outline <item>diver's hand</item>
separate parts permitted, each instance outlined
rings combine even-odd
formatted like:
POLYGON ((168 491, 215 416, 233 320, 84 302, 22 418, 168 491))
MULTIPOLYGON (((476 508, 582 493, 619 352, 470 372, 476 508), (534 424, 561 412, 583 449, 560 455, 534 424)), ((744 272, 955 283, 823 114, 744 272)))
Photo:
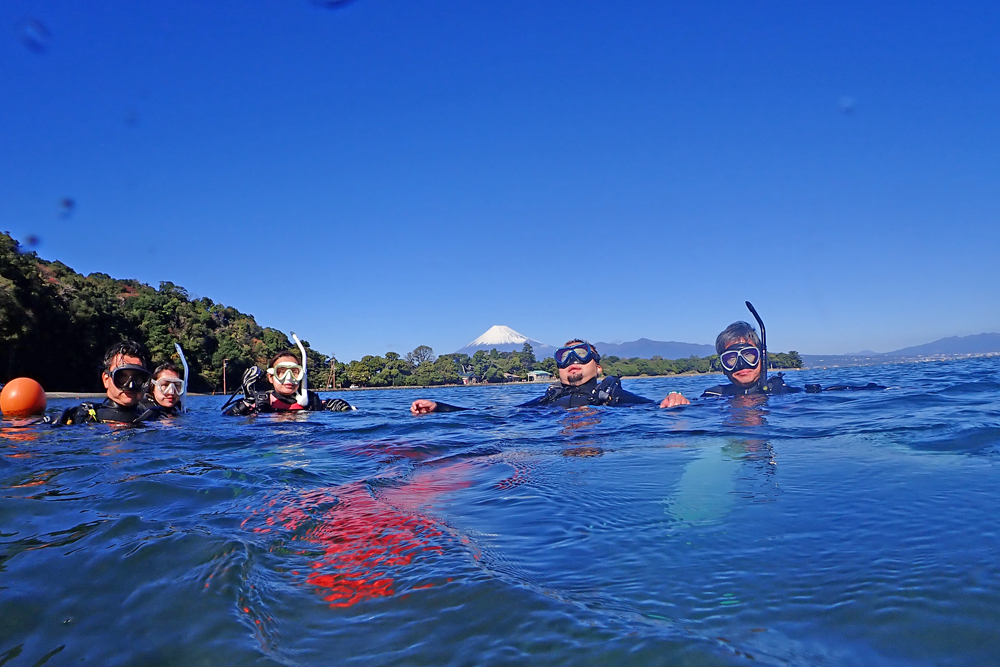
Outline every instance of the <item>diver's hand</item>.
POLYGON ((670 408, 683 405, 689 405, 690 401, 679 392, 670 392, 661 402, 659 406, 661 408, 670 408))
POLYGON ((411 405, 410 411, 414 415, 419 415, 431 413, 436 409, 438 403, 427 399, 416 399, 411 405))
POLYGON ((258 366, 254 365, 245 371, 242 380, 242 387, 244 395, 249 398, 255 394, 255 386, 258 379, 263 375, 263 371, 258 366))
POLYGON ((328 399, 325 406, 327 411, 346 412, 356 409, 346 401, 339 398, 334 398, 332 399, 328 399))

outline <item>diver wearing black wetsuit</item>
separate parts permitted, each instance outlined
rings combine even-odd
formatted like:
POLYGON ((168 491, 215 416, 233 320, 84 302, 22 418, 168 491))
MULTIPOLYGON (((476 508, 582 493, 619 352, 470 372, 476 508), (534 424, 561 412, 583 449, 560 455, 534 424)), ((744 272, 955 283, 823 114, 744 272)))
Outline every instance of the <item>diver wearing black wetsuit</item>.
POLYGON ((346 412, 356 409, 341 398, 322 399, 314 392, 306 390, 304 404, 299 402, 302 388, 301 384, 305 381, 305 371, 292 351, 286 351, 275 356, 269 366, 267 373, 272 389, 260 390, 258 386, 265 374, 259 367, 253 366, 245 372, 243 379, 243 389, 244 397, 233 404, 224 406, 223 413, 230 416, 244 416, 254 414, 297 411, 323 411, 346 412))
POLYGON ((354 409, 351 405, 342 399, 337 398, 329 399, 322 399, 314 392, 308 390, 306 405, 303 406, 296 402, 296 396, 285 396, 272 390, 254 392, 249 396, 238 401, 223 413, 230 416, 242 416, 254 414, 295 411, 330 411, 339 412, 350 411, 354 409))
MULTIPOLYGON (((719 355, 719 362, 730 383, 707 388, 700 397, 740 396, 757 394, 778 395, 804 392, 817 393, 825 390, 818 384, 806 384, 805 389, 784 384, 783 373, 778 373, 768 378, 767 367, 766 331, 763 322, 751 303, 747 301, 746 306, 754 316, 761 330, 761 338, 747 322, 735 322, 720 333, 716 341, 716 349, 719 355)), ((863 386, 839 385, 826 388, 825 391, 886 389, 874 383, 863 386)))
MULTIPOLYGON (((622 388, 620 378, 610 375, 598 382, 600 356, 592 344, 574 339, 553 354, 560 371, 560 383, 549 386, 543 395, 515 407, 553 406, 571 408, 587 406, 622 406, 650 404, 654 401, 632 393, 622 388)), ((469 409, 444 403, 422 400, 413 403, 410 410, 415 414, 424 414, 430 412, 451 412, 469 409)))
POLYGON ((159 419, 162 415, 160 409, 143 402, 141 398, 144 387, 151 375, 147 367, 148 356, 144 347, 134 341, 124 341, 109 348, 104 357, 103 364, 102 381, 107 393, 107 399, 99 403, 88 402, 66 409, 54 423, 60 425, 91 423, 137 423, 159 419))

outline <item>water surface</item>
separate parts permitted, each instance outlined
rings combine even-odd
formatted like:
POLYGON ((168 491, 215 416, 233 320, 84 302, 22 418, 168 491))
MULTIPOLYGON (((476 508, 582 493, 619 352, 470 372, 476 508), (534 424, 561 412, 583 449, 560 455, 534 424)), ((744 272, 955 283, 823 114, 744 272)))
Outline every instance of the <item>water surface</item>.
MULTIPOLYGON (((789 384, 880 381, 889 391, 709 401, 671 412, 649 408, 514 409, 543 388, 531 386, 338 393, 361 409, 356 413, 223 418, 218 397, 196 397, 185 417, 144 427, 3 428, 0 440, 0 665, 78 664, 123 665, 510 665, 994 665, 1000 650, 1000 583, 997 474, 1000 457, 1000 358, 790 373, 789 384), (413 418, 406 407, 418 395, 488 409, 413 418)), ((720 376, 625 381, 629 390, 658 399, 674 388, 695 395, 720 376)))

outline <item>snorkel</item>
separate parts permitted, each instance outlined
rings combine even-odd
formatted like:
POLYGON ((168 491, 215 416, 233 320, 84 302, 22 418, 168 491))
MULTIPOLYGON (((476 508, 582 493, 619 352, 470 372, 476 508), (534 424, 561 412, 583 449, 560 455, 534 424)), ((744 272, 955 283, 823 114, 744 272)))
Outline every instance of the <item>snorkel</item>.
POLYGON ((303 408, 307 407, 308 403, 307 368, 307 360, 306 351, 303 344, 295 333, 291 331, 291 336, 300 351, 302 363, 302 378, 296 396, 296 403, 303 408))
POLYGON ((766 332, 764 324, 751 302, 747 300, 745 304, 756 320, 760 328, 761 336, 761 372, 757 382, 756 386, 762 389, 767 386, 767 370, 768 366, 766 342, 766 332))
MULTIPOLYGON (((187 395, 189 372, 189 367, 182 349, 179 343, 175 343, 175 348, 179 356, 184 372, 183 386, 181 392, 181 398, 186 399, 187 395)), ((179 411, 182 412, 186 411, 183 399, 179 403, 179 411)))

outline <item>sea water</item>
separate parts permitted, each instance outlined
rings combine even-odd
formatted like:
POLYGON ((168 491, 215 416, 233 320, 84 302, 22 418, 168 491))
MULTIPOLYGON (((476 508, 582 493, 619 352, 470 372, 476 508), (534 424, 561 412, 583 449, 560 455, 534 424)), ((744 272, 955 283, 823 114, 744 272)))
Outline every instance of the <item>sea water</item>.
MULTIPOLYGON (((540 385, 337 393, 358 407, 358 412, 230 418, 219 415, 222 397, 192 397, 189 415, 138 428, 100 426, 8 428, 0 433, 0 665, 614 665, 985 665, 1000 662, 1000 490, 1000 358, 790 372, 789 385, 880 382, 889 390, 697 401, 684 409, 627 408, 519 409, 513 406, 542 392, 540 385), (412 418, 407 405, 420 396, 481 409, 412 418)), ((675 389, 693 396, 722 376, 625 380, 627 389, 656 399, 675 389)), ((72 403, 53 400, 51 411, 72 403)))

